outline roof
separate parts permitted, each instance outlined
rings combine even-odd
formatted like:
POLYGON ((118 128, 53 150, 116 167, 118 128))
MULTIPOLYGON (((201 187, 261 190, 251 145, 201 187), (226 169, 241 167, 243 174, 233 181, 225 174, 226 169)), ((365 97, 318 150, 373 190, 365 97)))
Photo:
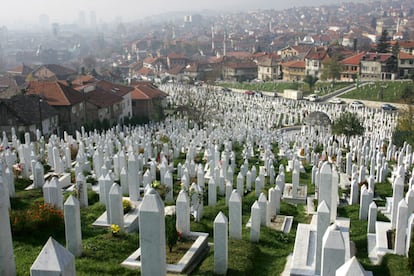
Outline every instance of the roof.
POLYGON ((75 75, 78 73, 74 70, 57 64, 47 64, 39 67, 36 71, 41 68, 43 67, 46 68, 55 74, 58 78, 58 80, 60 76, 65 77, 69 75, 75 75))
POLYGON ((5 104, 13 115, 20 120, 23 125, 28 125, 32 124, 39 123, 41 119, 43 120, 57 115, 57 111, 52 107, 48 105, 46 101, 41 101, 41 97, 37 95, 16 95, 9 99, 5 100, 0 100, 0 104, 5 104))
POLYGON ((378 53, 368 52, 363 56, 361 61, 373 61, 384 62, 391 58, 394 55, 390 53, 378 53))
POLYGON ((267 56, 263 56, 258 59, 258 64, 259 66, 274 67, 278 65, 279 63, 277 59, 274 55, 265 55, 267 56))
POLYGON ((167 56, 167 58, 172 59, 188 59, 182 54, 180 54, 172 52, 173 53, 169 53, 167 56))
POLYGON ((114 93, 112 93, 98 88, 94 90, 86 93, 85 92, 86 101, 98 107, 99 108, 103 108, 111 106, 122 101, 123 99, 122 97, 114 93))
POLYGON ((346 65, 352 65, 359 66, 361 60, 365 54, 365 52, 362 52, 357 54, 344 59, 341 61, 339 62, 346 65))
POLYGON ((108 92, 114 93, 119 96, 124 96, 133 90, 133 88, 128 86, 117 84, 112 83, 108 81, 103 80, 96 82, 96 87, 108 92))
POLYGON ((306 67, 305 61, 301 60, 294 60, 290 61, 282 63, 282 67, 289 68, 301 68, 305 69, 306 67))
POLYGON ((148 82, 143 82, 136 85, 135 85, 134 89, 132 92, 132 100, 150 100, 156 98, 163 98, 168 96, 168 94, 160 90, 155 86, 148 82))
POLYGON ((237 51, 231 51, 233 52, 228 52, 226 53, 226 57, 233 57, 239 59, 247 59, 252 57, 252 54, 249 52, 239 51, 235 52, 237 51))
POLYGON ((257 68, 257 64, 253 62, 231 62, 233 63, 228 63, 224 65, 226 67, 235 69, 252 68, 257 68))
POLYGON ((14 68, 7 71, 7 73, 11 74, 15 74, 19 75, 26 76, 32 72, 33 70, 32 68, 28 66, 23 63, 18 66, 14 68))
POLYGON ((308 53, 305 58, 307 59, 314 60, 324 60, 327 55, 327 50, 323 47, 312 47, 308 53))
POLYGON ((399 55, 399 59, 402 60, 412 60, 414 59, 414 55, 409 54, 404 52, 400 52, 399 55))
POLYGON ((150 75, 154 75, 155 74, 153 70, 149 68, 143 67, 141 68, 137 71, 137 74, 146 76, 150 75))
POLYGON ((28 84, 27 90, 27 94, 35 94, 40 95, 47 101, 49 105, 54 106, 71 106, 81 102, 84 100, 83 94, 77 91, 71 87, 66 85, 59 81, 33 81, 28 84))
POLYGON ((185 67, 186 66, 180 65, 176 65, 178 66, 175 66, 168 70, 167 72, 172 75, 177 75, 183 72, 183 71, 185 67))
POLYGON ((414 41, 399 41, 399 44, 400 48, 414 48, 414 41))
POLYGON ((75 78, 72 82, 72 84, 82 85, 87 84, 93 83, 97 81, 97 80, 94 76, 87 74, 89 75, 80 75, 75 78))

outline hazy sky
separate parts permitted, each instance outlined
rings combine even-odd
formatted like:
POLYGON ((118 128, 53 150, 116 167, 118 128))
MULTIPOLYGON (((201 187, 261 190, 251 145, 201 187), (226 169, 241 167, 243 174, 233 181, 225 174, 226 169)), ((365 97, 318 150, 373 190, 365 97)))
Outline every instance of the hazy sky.
POLYGON ((316 6, 322 4, 327 4, 340 3, 340 0, 0 0, 0 24, 6 24, 24 22, 38 23, 40 14, 49 15, 49 22, 69 23, 73 23, 78 17, 80 11, 84 11, 88 18, 90 11, 95 11, 98 22, 101 21, 110 21, 118 16, 122 17, 124 21, 142 18, 143 16, 154 15, 170 11, 188 11, 189 13, 205 9, 227 11, 233 9, 241 10, 256 9, 283 9, 295 6, 316 6))

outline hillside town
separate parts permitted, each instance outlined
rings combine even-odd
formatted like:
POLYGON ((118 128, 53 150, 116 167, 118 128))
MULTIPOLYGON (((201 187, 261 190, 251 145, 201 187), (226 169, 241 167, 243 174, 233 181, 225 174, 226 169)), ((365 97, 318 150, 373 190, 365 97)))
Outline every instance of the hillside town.
POLYGON ((0 129, 5 131, 13 124, 23 131, 41 129, 44 134, 69 132, 73 133, 83 125, 108 127, 132 118, 144 122, 155 118, 165 94, 154 86, 168 81, 193 84, 225 82, 302 82, 307 75, 320 79, 354 82, 407 79, 414 75, 414 13, 411 1, 373 2, 363 3, 345 2, 338 5, 287 9, 282 11, 269 10, 211 15, 196 14, 183 16, 166 21, 150 17, 139 24, 119 22, 112 25, 98 25, 92 14, 89 21, 84 12, 80 13, 77 24, 62 25, 48 22, 47 18, 40 17, 41 29, 9 31, 5 26, 0 29, 0 95, 3 113, 0 129), (16 117, 12 111, 22 105, 33 111, 33 116, 22 114, 16 117), (37 95, 39 104, 31 97, 17 97, 8 101, 15 95, 37 95), (56 112, 49 113, 44 105, 52 106, 56 112), (330 73, 335 69, 340 71, 335 74, 330 73))

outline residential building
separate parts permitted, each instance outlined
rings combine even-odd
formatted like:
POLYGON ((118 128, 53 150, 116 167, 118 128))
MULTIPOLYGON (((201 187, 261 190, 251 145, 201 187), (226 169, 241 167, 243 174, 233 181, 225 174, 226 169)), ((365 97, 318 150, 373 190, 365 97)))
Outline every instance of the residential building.
POLYGON ((25 81, 23 77, 21 76, 2 76, 4 77, 0 77, 0 99, 5 99, 10 98, 15 95, 22 94, 22 89, 24 89, 25 85, 25 81))
POLYGON ((280 79, 281 77, 280 63, 277 57, 276 56, 271 54, 272 55, 267 55, 260 58, 259 58, 257 63, 258 69, 258 77, 256 77, 260 80, 267 81, 272 81, 280 79))
POLYGON ((167 55, 167 65, 169 69, 173 68, 177 66, 183 67, 187 65, 188 60, 183 54, 171 53, 167 55))
POLYGON ((281 63, 282 79, 285 81, 301 81, 304 79, 305 75, 305 61, 301 60, 293 60, 287 62, 281 63))
POLYGON ((85 89, 84 93, 86 105, 86 114, 85 123, 88 123, 92 125, 96 125, 98 123, 106 123, 108 127, 118 123, 122 113, 121 102, 122 104, 122 97, 110 92, 104 90, 97 87, 93 87, 93 89, 85 89))
POLYGON ((327 51, 328 50, 324 47, 312 47, 305 57, 306 75, 310 75, 314 77, 316 77, 320 79, 323 67, 323 62, 329 57, 327 51))
POLYGON ((58 134, 61 135, 65 131, 71 134, 74 134, 76 130, 79 130, 86 120, 87 115, 85 105, 85 99, 84 95, 68 85, 64 82, 58 81, 30 81, 26 90, 26 95, 34 94, 38 95, 51 106, 55 108, 58 113, 59 119, 59 125, 58 134))
POLYGON ((356 54, 342 60, 340 62, 343 66, 343 71, 342 69, 340 80, 343 81, 355 81, 359 75, 360 73, 360 64, 362 59, 365 54, 365 52, 361 52, 361 53, 356 54))
POLYGON ((398 58, 398 77, 401 78, 406 78, 414 75, 414 55, 403 52, 400 52, 398 58))
POLYGON ((42 65, 32 71, 28 77, 29 81, 34 80, 44 81, 48 81, 67 80, 71 78, 75 78, 77 76, 77 72, 75 70, 56 64, 45 64, 47 65, 42 65))
POLYGON ((249 81, 255 79, 257 76, 258 71, 258 67, 257 64, 252 61, 247 61, 245 62, 233 62, 227 63, 223 65, 223 78, 227 80, 238 81, 238 82, 249 81))
POLYGON ((36 137, 36 130, 40 130, 40 133, 45 136, 48 136, 56 132, 59 124, 58 115, 57 111, 41 98, 37 95, 17 95, 8 99, 0 100, 0 131, 10 135, 11 133, 11 128, 14 127, 17 133, 23 133, 28 132, 32 137, 36 137))
POLYGON ((133 89, 132 87, 118 84, 116 84, 106 81, 100 81, 96 83, 96 87, 113 94, 122 98, 122 100, 120 104, 120 112, 118 117, 114 117, 114 118, 117 122, 121 123, 123 122, 125 118, 130 118, 133 116, 132 105, 132 93, 133 89))
POLYGON ((384 80, 392 80, 396 79, 398 72, 398 63, 396 58, 393 54, 389 53, 376 53, 368 52, 363 56, 361 60, 361 64, 360 79, 363 80, 375 81, 384 80))
POLYGON ((162 91, 155 86, 149 82, 139 82, 134 84, 134 89, 132 92, 132 110, 134 118, 139 118, 145 120, 157 120, 161 118, 163 113, 163 109, 166 103, 165 100, 168 94, 162 91))

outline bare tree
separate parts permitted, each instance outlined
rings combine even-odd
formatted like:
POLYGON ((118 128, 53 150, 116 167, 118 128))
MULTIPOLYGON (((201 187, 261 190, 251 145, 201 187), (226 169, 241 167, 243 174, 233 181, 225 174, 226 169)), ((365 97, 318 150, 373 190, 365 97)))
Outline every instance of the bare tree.
POLYGON ((217 108, 219 96, 217 91, 211 86, 202 87, 182 86, 175 96, 174 101, 172 108, 178 114, 186 116, 190 122, 193 122, 201 127, 205 127, 205 122, 215 120, 217 117, 217 108))

